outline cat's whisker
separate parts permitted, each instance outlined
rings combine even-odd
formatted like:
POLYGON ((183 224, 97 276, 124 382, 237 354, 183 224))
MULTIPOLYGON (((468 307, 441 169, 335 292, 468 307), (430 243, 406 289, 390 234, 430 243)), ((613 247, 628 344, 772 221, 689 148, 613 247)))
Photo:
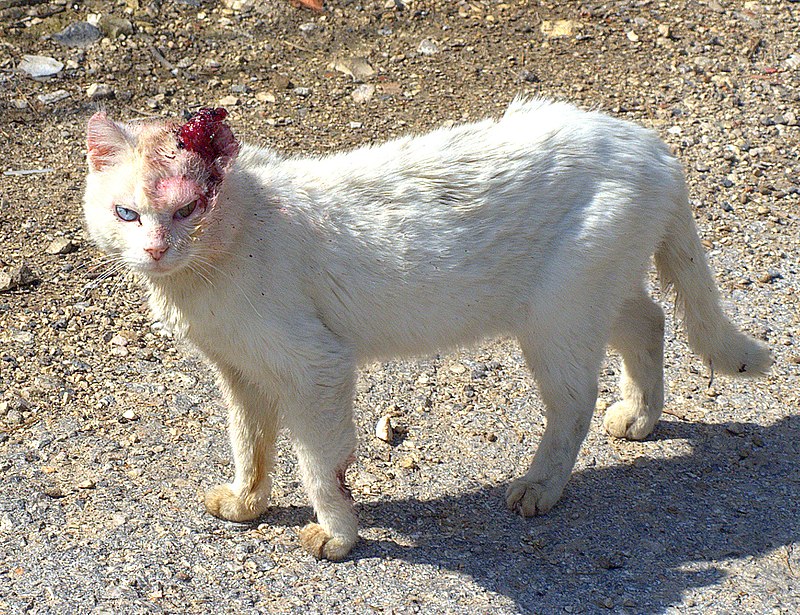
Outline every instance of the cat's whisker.
POLYGON ((109 258, 101 266, 106 266, 110 265, 110 267, 95 278, 87 282, 83 287, 83 291, 94 289, 99 287, 108 279, 120 273, 120 272, 127 273, 124 261, 120 258, 109 258))
POLYGON ((223 276, 228 278, 228 280, 234 284, 259 319, 263 319, 263 317, 252 302, 247 294, 231 273, 218 267, 209 261, 198 255, 195 258, 196 262, 202 263, 207 267, 223 276))
POLYGON ((212 288, 216 288, 214 283, 208 276, 207 272, 203 270, 203 264, 199 262, 194 263, 189 265, 189 270, 199 277, 207 284, 212 288))

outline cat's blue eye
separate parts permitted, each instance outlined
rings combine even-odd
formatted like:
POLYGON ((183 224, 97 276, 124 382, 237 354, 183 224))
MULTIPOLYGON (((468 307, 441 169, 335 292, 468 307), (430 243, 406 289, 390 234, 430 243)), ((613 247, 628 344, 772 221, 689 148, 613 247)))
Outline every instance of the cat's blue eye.
POLYGON ((183 219, 188 218, 194 211, 197 205, 197 201, 192 201, 192 202, 177 210, 174 214, 176 218, 183 219))
POLYGON ((137 221, 139 218, 139 213, 135 211, 118 205, 115 209, 116 214, 120 219, 124 221, 129 222, 137 221))

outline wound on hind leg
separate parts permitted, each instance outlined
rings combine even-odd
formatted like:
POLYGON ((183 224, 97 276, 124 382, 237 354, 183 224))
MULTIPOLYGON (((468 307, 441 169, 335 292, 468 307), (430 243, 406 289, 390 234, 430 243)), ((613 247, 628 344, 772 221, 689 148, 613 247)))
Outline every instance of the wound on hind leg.
POLYGON ((351 501, 353 501, 352 492, 346 483, 346 474, 347 468, 355 461, 355 457, 352 453, 339 468, 338 467, 335 473, 340 493, 346 498, 351 501))

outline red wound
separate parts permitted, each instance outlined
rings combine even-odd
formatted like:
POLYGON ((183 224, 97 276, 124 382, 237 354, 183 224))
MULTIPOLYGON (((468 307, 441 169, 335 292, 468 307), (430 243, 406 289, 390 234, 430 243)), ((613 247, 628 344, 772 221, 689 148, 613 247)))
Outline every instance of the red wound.
POLYGON ((214 143, 214 139, 228 113, 224 108, 211 109, 203 108, 196 113, 183 125, 177 130, 178 147, 196 153, 208 162, 212 162, 218 156, 218 151, 214 143))
POLYGON ((224 108, 202 108, 185 123, 176 130, 177 144, 179 148, 195 154, 201 158, 207 168, 212 184, 216 184, 222 181, 223 176, 231 161, 238 154, 239 145, 231 130, 224 122, 228 114, 224 108))

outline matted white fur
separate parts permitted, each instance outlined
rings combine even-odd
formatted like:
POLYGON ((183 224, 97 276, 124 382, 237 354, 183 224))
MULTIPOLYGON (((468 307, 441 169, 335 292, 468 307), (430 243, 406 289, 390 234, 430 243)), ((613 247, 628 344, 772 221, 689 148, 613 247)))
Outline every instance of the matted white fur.
POLYGON ((329 157, 283 158, 268 150, 244 145, 225 172, 213 205, 190 231, 149 206, 136 129, 101 118, 90 125, 90 139, 120 131, 129 144, 104 156, 89 175, 85 203, 87 226, 100 247, 123 258, 148 286, 153 312, 196 345, 217 369, 230 409, 230 430, 236 466, 234 483, 213 488, 205 500, 210 513, 232 520, 253 519, 267 510, 277 426, 288 426, 299 460, 303 480, 319 522, 303 529, 303 544, 318 557, 341 560, 357 541, 357 521, 342 477, 356 445, 351 406, 357 365, 374 359, 430 353, 500 335, 516 336, 538 384, 547 412, 547 428, 528 472, 508 487, 508 505, 525 516, 547 511, 560 497, 588 428, 595 403, 598 371, 607 343, 623 354, 622 400, 607 410, 604 423, 611 435, 639 439, 651 433, 663 405, 663 313, 645 291, 644 277, 653 255, 663 280, 676 288, 691 345, 719 373, 760 375, 772 362, 765 346, 739 332, 723 314, 689 208, 681 166, 651 130, 562 103, 516 100, 500 120, 489 119, 329 157), (142 213, 138 226, 120 221, 112 211, 119 204, 142 213), (154 237, 163 242, 170 247, 156 262, 147 250, 154 237))

